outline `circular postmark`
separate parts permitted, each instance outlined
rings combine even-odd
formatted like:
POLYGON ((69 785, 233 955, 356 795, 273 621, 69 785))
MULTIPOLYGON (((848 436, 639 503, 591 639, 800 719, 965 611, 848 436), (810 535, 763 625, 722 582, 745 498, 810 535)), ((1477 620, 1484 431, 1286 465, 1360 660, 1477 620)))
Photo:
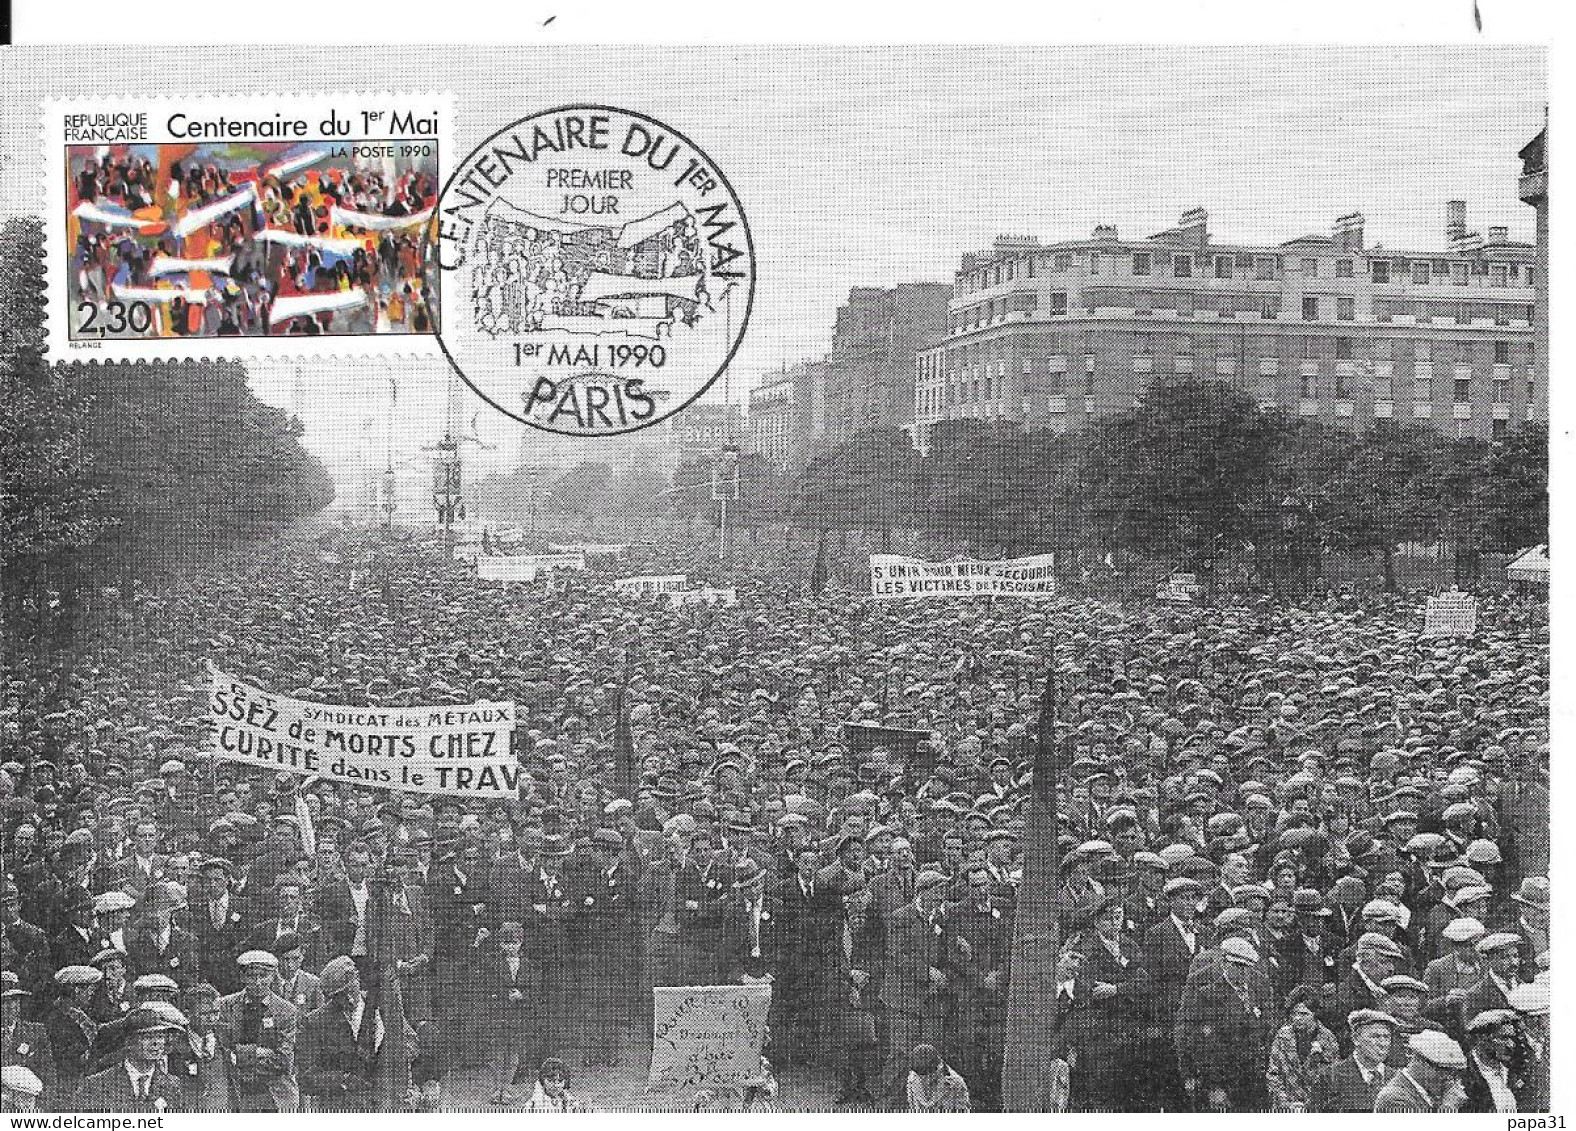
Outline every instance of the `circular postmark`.
POLYGON ((743 337, 754 299, 755 253, 746 217, 730 182, 703 151, 677 130, 645 114, 602 105, 570 105, 538 113, 505 126, 481 143, 449 178, 439 202, 438 255, 447 302, 438 340, 451 365, 483 399, 516 420, 547 431, 578 436, 623 434, 664 421, 701 395, 725 370, 743 337))

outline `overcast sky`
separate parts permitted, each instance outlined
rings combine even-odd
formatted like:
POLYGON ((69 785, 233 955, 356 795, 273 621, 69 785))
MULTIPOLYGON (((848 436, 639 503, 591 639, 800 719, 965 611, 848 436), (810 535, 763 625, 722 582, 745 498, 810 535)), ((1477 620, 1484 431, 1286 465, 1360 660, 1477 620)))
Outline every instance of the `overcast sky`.
MULTIPOLYGON (((836 308, 851 286, 950 280, 961 253, 988 246, 999 233, 1033 234, 1045 240, 1085 238, 1096 223, 1114 223, 1123 235, 1147 235, 1172 225, 1187 207, 1204 206, 1214 238, 1231 242, 1276 242, 1327 227, 1345 211, 1365 213, 1368 242, 1415 250, 1441 247, 1445 200, 1467 200, 1469 228, 1508 225, 1513 238, 1532 239, 1533 212, 1516 199, 1517 151, 1543 122, 1546 73, 1542 49, 1489 45, 1409 48, 1236 47, 563 49, 269 48, 93 49, 87 60, 62 48, 6 49, 7 113, 0 116, 0 216, 33 212, 41 183, 38 117, 28 110, 44 97, 116 91, 178 94, 220 77, 227 93, 429 87, 439 81, 456 95, 459 156, 508 121, 567 102, 605 102, 649 113, 688 134, 729 175, 749 216, 759 257, 755 315, 727 383, 733 400, 779 364, 825 353, 836 308)), ((296 409, 307 425, 306 442, 340 475, 383 446, 364 443, 366 422, 385 420, 387 363, 332 362, 252 366, 258 395, 296 409)), ((402 363, 395 444, 412 450, 439 432, 448 374, 441 363, 402 363)), ((482 433, 511 458, 519 449, 514 425, 467 394, 466 420, 479 408, 482 433)))

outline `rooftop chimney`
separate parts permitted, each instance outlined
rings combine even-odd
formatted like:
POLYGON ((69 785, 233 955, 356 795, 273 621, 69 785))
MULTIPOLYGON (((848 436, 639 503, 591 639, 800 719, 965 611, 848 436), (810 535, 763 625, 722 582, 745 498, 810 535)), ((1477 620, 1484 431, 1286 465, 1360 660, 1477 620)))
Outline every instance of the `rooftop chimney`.
POLYGON ((1447 245, 1453 248, 1466 235, 1466 202, 1459 200, 1452 200, 1447 203, 1447 219, 1445 232, 1447 245))
POLYGON ((1488 229, 1488 244, 1493 245, 1502 245, 1508 243, 1508 227, 1504 226, 1490 226, 1488 229))
POLYGON ((1207 242, 1208 237, 1207 228, 1208 214, 1203 207, 1195 207, 1183 213, 1179 222, 1179 233, 1185 241, 1202 248, 1207 242))
POLYGON ((1353 212, 1337 218, 1333 226, 1332 233, 1336 246, 1343 250, 1361 250, 1364 245, 1364 218, 1361 213, 1353 212))
POLYGON ((1096 240, 1110 240, 1114 241, 1118 239, 1118 231, 1115 225, 1096 225, 1093 231, 1092 238, 1096 240))

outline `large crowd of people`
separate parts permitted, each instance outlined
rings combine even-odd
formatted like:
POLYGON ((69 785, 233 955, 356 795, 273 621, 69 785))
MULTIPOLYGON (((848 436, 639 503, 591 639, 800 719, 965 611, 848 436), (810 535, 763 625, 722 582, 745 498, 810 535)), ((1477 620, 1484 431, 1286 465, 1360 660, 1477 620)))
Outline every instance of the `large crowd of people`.
POLYGON ((74 1111, 343 1111, 388 1106, 378 1073, 399 1053, 401 1106, 431 1111, 460 1101, 549 1112, 580 1109, 571 1074, 643 1076, 655 987, 770 981, 773 996, 761 1077, 731 1100, 708 1091, 697 1104, 806 1106, 816 1080, 835 1104, 883 1110, 979 1111, 1000 1107, 1026 810, 1048 672, 1057 690, 1060 951, 1056 1011, 1031 1036, 1069 1111, 1547 1111, 1549 1102, 1548 625, 1545 601, 1485 593, 1475 636, 1424 638, 1420 596, 1326 594, 1303 602, 1191 607, 1094 599, 875 601, 845 583, 811 593, 809 553, 770 539, 738 548, 727 564, 686 535, 646 536, 594 569, 528 585, 482 583, 439 542, 345 529, 292 537, 109 604, 72 664, 8 663, 0 715, 4 893, 0 897, 5 1107, 74 1111), (486 804, 279 775, 208 758, 204 733, 207 661, 276 692, 322 703, 400 705, 509 700, 517 705, 518 799, 486 804), (614 593, 612 576, 683 573, 737 588, 737 605, 686 605, 614 593), (619 716, 627 722, 638 779, 619 790, 619 716), (879 723, 923 739, 869 743, 852 723, 879 723))

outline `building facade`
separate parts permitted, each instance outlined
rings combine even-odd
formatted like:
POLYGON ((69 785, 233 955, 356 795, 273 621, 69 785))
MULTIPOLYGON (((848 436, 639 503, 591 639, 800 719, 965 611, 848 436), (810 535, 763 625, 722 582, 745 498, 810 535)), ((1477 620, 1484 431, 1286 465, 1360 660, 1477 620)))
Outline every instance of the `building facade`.
POLYGON ((1547 150, 1548 130, 1546 125, 1519 153, 1522 163, 1522 171, 1519 182, 1519 199, 1535 208, 1536 218, 1536 254, 1534 320, 1534 337, 1536 350, 1535 379, 1546 390, 1547 386, 1549 347, 1548 260, 1549 224, 1547 150))
POLYGON ((824 397, 827 365, 823 360, 802 363, 767 376, 749 395, 748 440, 751 451, 783 468, 798 468, 808 461, 815 448, 824 397))
POLYGON ((1213 243, 1203 208, 1184 213, 1177 227, 1142 240, 1122 240, 1114 227, 1098 226, 1090 239, 1043 245, 1032 237, 1000 237, 989 251, 965 256, 956 277, 945 336, 916 357, 914 440, 925 451, 935 422, 962 418, 995 419, 1060 430, 1133 407, 1153 380, 1216 378, 1236 382, 1262 404, 1330 424, 1358 428, 1383 418, 1431 425, 1448 435, 1491 439, 1523 421, 1547 418, 1547 381, 1540 378, 1533 329, 1537 269, 1533 246, 1509 241, 1505 228, 1490 228, 1487 237, 1467 232, 1464 202, 1449 203, 1443 251, 1401 251, 1365 245, 1361 214, 1339 217, 1330 234, 1309 235, 1270 247, 1213 243))
POLYGON ((853 288, 836 315, 831 350, 825 361, 825 398, 818 424, 826 445, 837 445, 859 431, 906 427, 914 418, 914 363, 919 350, 941 339, 947 330, 951 288, 943 283, 908 283, 889 288, 853 288))
POLYGON ((740 443, 745 429, 743 410, 737 403, 717 404, 702 401, 691 405, 669 418, 670 432, 677 450, 677 460, 682 463, 713 460, 726 445, 740 443))

